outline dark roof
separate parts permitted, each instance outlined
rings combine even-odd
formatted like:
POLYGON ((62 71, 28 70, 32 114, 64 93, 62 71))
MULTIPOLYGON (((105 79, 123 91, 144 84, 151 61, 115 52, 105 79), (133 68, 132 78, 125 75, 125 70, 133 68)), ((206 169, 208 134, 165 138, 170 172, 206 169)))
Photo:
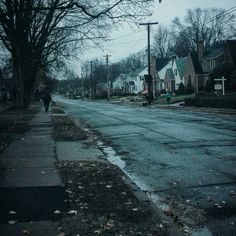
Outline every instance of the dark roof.
POLYGON ((185 69, 187 61, 187 57, 183 57, 185 58, 177 58, 175 62, 176 62, 176 64, 179 74, 181 78, 184 76, 185 69))
POLYGON ((156 61, 156 70, 159 71, 165 67, 168 63, 170 60, 169 58, 157 58, 156 61))
POLYGON ((236 65, 236 40, 227 40, 226 43, 227 44, 232 58, 234 65, 236 65))
POLYGON ((220 56, 222 53, 223 55, 224 49, 224 47, 220 48, 217 48, 212 50, 206 54, 205 54, 204 58, 207 59, 214 58, 220 56))
POLYGON ((221 41, 216 44, 212 46, 208 47, 204 53, 204 58, 207 59, 214 58, 220 56, 222 53, 223 55, 224 49, 224 41, 221 41))
POLYGON ((199 62, 197 53, 195 52, 190 52, 190 54, 192 61, 195 73, 198 74, 202 74, 202 72, 203 74, 202 69, 199 62))
POLYGON ((166 70, 166 75, 168 80, 175 80, 173 72, 171 68, 170 68, 166 70))

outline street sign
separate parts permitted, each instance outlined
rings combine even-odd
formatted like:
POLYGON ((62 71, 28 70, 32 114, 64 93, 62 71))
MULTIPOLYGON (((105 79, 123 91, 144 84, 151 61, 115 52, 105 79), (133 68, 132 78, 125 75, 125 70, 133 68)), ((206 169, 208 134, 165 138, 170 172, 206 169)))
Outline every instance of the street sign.
POLYGON ((221 84, 215 84, 214 88, 217 90, 222 90, 222 94, 224 97, 225 93, 225 82, 226 80, 223 75, 222 78, 213 79, 215 80, 213 81, 221 82, 221 84))
POLYGON ((214 87, 215 90, 222 90, 222 85, 220 84, 215 84, 214 87))

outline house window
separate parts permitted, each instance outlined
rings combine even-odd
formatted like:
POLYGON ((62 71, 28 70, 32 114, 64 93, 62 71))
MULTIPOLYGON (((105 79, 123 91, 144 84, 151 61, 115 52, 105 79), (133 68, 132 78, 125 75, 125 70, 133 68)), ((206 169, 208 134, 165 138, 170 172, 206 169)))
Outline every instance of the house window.
POLYGON ((177 76, 177 69, 174 69, 174 75, 177 76))

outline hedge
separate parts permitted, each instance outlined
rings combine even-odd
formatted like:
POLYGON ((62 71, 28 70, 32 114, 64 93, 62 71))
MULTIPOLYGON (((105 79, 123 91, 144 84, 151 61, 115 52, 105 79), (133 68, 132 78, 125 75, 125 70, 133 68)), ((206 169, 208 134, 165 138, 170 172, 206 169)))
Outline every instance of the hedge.
POLYGON ((185 98, 185 105, 187 106, 204 107, 223 108, 227 108, 236 109, 236 95, 228 95, 228 96, 210 97, 206 96, 200 97, 195 97, 185 98))

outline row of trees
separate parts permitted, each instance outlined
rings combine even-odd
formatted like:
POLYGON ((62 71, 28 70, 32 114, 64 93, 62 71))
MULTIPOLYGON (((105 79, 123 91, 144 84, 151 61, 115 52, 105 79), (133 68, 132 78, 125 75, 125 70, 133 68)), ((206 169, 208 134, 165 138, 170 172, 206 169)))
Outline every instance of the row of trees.
POLYGON ((111 63, 108 68, 104 58, 100 59, 96 58, 90 61, 84 62, 81 69, 82 71, 80 77, 70 70, 69 70, 62 76, 67 79, 60 80, 57 90, 64 94, 69 94, 72 96, 77 94, 85 96, 96 96, 96 92, 102 84, 106 87, 107 79, 107 73, 109 73, 109 81, 113 83, 114 79, 122 73, 129 73, 143 67, 146 63, 146 56, 144 60, 137 55, 133 54, 126 58, 116 63, 111 63))
POLYGON ((236 7, 228 10, 219 9, 217 8, 203 9, 199 8, 193 9, 189 9, 186 14, 183 20, 177 17, 173 20, 170 26, 159 25, 158 30, 154 34, 153 41, 153 50, 156 56, 160 58, 169 58, 173 55, 180 56, 178 57, 186 56, 190 50, 192 51, 196 51, 199 40, 203 40, 205 45, 206 49, 215 44, 226 39, 235 38, 236 36, 236 31, 235 16, 234 12, 236 9, 236 7))
POLYGON ((61 68, 63 65, 63 60, 71 56, 77 57, 80 50, 84 50, 85 44, 90 45, 87 42, 99 41, 105 38, 106 34, 112 26, 120 22, 121 20, 130 21, 138 20, 149 13, 146 9, 154 1, 150 0, 118 0, 100 0, 96 1, 90 0, 83 1, 69 0, 2 0, 0 3, 0 36, 1 42, 10 55, 12 66, 15 100, 16 107, 27 107, 32 100, 34 93, 37 78, 43 74, 42 71, 46 71, 48 67, 53 68, 61 68))

